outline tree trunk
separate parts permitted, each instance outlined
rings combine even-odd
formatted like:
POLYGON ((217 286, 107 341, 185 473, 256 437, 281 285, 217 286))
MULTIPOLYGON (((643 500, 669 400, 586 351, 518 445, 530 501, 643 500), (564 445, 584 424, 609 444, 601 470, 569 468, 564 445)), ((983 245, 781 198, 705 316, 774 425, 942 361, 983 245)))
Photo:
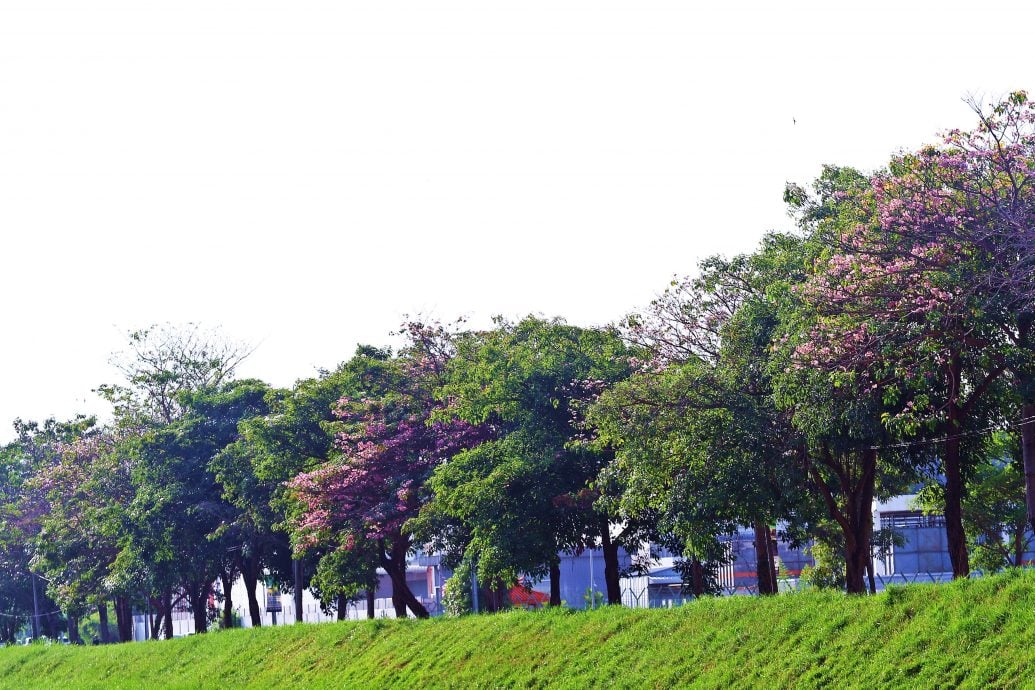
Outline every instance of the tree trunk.
POLYGON ((758 582, 758 590, 760 595, 771 595, 776 594, 776 583, 772 576, 774 567, 770 545, 770 533, 768 525, 764 522, 759 520, 754 523, 754 537, 756 556, 756 570, 758 582))
POLYGON ((611 540, 608 523, 605 521, 602 528, 602 553, 605 565, 604 571, 608 605, 622 605, 621 594, 620 569, 618 555, 619 545, 611 540))
POLYGON ((494 609, 497 612, 505 610, 511 603, 509 596, 509 589, 504 584, 500 583, 493 589, 494 609))
POLYGON ((393 588, 391 597, 396 618, 403 618, 407 617, 406 601, 402 593, 402 587, 406 587, 405 581, 402 586, 397 585, 397 579, 394 574, 389 573, 393 588))
POLYGON ((219 577, 222 585, 223 593, 223 603, 222 622, 221 624, 223 629, 229 629, 233 627, 233 613, 231 593, 232 583, 230 572, 221 572, 219 577))
POLYGON ((391 568, 385 568, 388 573, 392 583, 392 598, 397 617, 403 618, 407 616, 407 607, 417 618, 427 618, 431 615, 411 591, 406 580, 406 566, 404 560, 400 566, 393 561, 391 568))
POLYGON ((1025 539, 1025 533, 1027 529, 1027 521, 1014 525, 1010 537, 1010 547, 1012 550, 1012 558, 1008 564, 1013 567, 1021 567, 1023 562, 1025 539))
POLYGON ((860 452, 860 479, 853 484, 846 484, 845 516, 848 528, 845 534, 846 592, 853 594, 862 594, 866 592, 865 574, 870 566, 872 555, 871 541, 872 537, 872 503, 874 494, 877 451, 873 449, 865 449, 860 452))
POLYGON ((874 568, 874 564, 872 556, 872 548, 871 550, 871 554, 866 567, 869 589, 870 594, 876 594, 876 588, 874 568))
MULTIPOLYGON (((1021 448, 1025 479, 1025 490, 1027 525, 1035 532, 1035 372, 1025 367, 1020 367, 1013 370, 1021 402, 1020 426, 1021 430, 1021 448)), ((1018 346, 1030 355, 1035 351, 1035 311, 1028 310, 1020 312, 1017 317, 1018 346)))
POLYGON ((79 617, 75 615, 70 614, 66 616, 67 622, 67 631, 69 642, 75 645, 80 645, 83 643, 79 633, 79 617))
POLYGON ((52 640, 58 637, 59 622, 54 615, 44 614, 43 623, 46 637, 52 640))
POLYGON ((173 639, 174 634, 173 623, 173 595, 171 589, 166 589, 162 594, 163 603, 162 601, 164 637, 166 640, 173 639))
POLYGON ((262 615, 257 596, 258 573, 259 569, 258 564, 258 559, 254 558, 247 559, 241 563, 241 572, 247 595, 250 621, 252 627, 261 627, 262 623, 262 615))
POLYGON ((963 430, 964 410, 961 406, 960 400, 962 388, 962 365, 960 352, 953 352, 950 358, 946 374, 949 391, 946 422, 942 427, 944 437, 942 462, 945 476, 944 499, 945 503, 944 514, 949 555, 954 579, 967 577, 969 573, 969 561, 962 518, 962 502, 964 490, 962 472, 961 440, 959 436, 963 430))
POLYGON ((100 634, 100 642, 103 644, 108 644, 111 640, 109 627, 107 601, 101 601, 98 605, 98 610, 100 634))
POLYGON ((560 606, 562 602, 561 597, 561 588, 560 586, 561 576, 559 561, 554 560, 550 565, 550 606, 560 606))
POLYGON ((123 596, 118 596, 115 600, 115 608, 117 628, 120 642, 127 642, 132 641, 132 634, 133 622, 130 603, 127 597, 123 596))
POLYGON ((134 640, 134 622, 132 610, 132 601, 127 597, 123 597, 124 615, 124 641, 130 642, 134 640))
POLYGON ((192 613, 194 621, 195 633, 199 634, 206 633, 208 628, 207 613, 207 607, 201 605, 192 606, 192 613))
POLYGON ((865 581, 865 572, 869 559, 869 548, 862 530, 857 520, 852 519, 853 515, 858 515, 860 499, 859 495, 851 495, 846 502, 846 512, 850 527, 845 533, 845 564, 846 592, 850 594, 861 594, 866 592, 865 581))
POLYGON ((386 553, 382 541, 381 556, 381 566, 387 571, 392 583, 392 597, 397 617, 406 617, 406 607, 410 609, 417 618, 429 618, 430 614, 411 591, 406 580, 406 555, 409 549, 409 542, 407 538, 397 534, 392 541, 391 553, 386 553))
POLYGON ((347 614, 348 598, 343 594, 338 594, 336 602, 336 618, 339 622, 347 619, 347 614))
POLYGON ((159 599, 151 595, 147 595, 147 604, 145 614, 147 617, 147 624, 146 628, 148 635, 148 639, 153 640, 157 640, 159 635, 157 628, 160 617, 160 606, 159 599))
POLYGON ((208 597, 211 590, 211 583, 205 582, 192 582, 187 584, 188 598, 194 621, 195 633, 199 634, 206 633, 208 628, 208 597))
POLYGON ((55 615, 44 613, 43 616, 43 625, 45 630, 45 634, 47 638, 52 640, 57 638, 59 633, 60 623, 55 615))
POLYGON ((699 598, 705 595, 705 576, 704 567, 698 559, 694 558, 691 562, 691 578, 692 592, 695 598, 699 598))
POLYGON ((496 613, 501 611, 505 608, 507 601, 507 591, 504 586, 495 581, 492 585, 487 584, 485 587, 481 588, 480 600, 483 604, 485 612, 490 613, 496 613))
POLYGON ((775 528, 770 532, 770 538, 766 541, 769 548, 768 564, 770 568, 770 577, 773 587, 774 593, 779 593, 779 586, 778 571, 776 562, 779 555, 777 538, 775 528))
POLYGON ((375 619, 375 607, 376 591, 373 589, 368 589, 366 593, 367 613, 367 619, 375 619))
MULTIPOLYGON (((945 516, 948 548, 954 579, 969 577, 969 561, 962 515, 963 486, 960 441, 959 437, 950 437, 944 444, 944 455, 943 462, 945 473, 945 516)), ((959 433, 959 425, 949 423, 949 434, 954 436, 959 433)), ((954 416, 950 413, 950 420, 954 416)))
POLYGON ((867 560, 864 553, 863 546, 856 535, 853 535, 846 540, 845 550, 846 570, 846 593, 851 594, 862 594, 866 592, 864 573, 867 560))
POLYGON ((151 619, 151 640, 157 640, 160 638, 161 631, 160 629, 164 614, 163 603, 163 598, 160 596, 152 599, 152 605, 154 613, 151 619))
POLYGON ((802 455, 806 467, 827 506, 830 517, 840 526, 844 541, 846 591, 850 594, 861 594, 866 592, 865 573, 871 558, 872 518, 872 504, 875 488, 877 451, 871 448, 861 449, 836 458, 828 447, 822 448, 820 461, 837 477, 842 506, 838 506, 838 501, 818 470, 809 460, 803 446, 802 455))

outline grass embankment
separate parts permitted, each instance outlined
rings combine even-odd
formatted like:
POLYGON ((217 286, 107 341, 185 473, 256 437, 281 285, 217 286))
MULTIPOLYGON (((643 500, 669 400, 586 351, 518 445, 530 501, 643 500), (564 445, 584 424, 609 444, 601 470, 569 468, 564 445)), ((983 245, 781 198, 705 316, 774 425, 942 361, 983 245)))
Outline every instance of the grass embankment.
POLYGON ((1035 687, 1035 572, 1016 573, 940 586, 917 585, 872 597, 847 597, 834 593, 808 592, 763 599, 742 597, 704 600, 673 610, 608 609, 586 612, 514 612, 501 615, 419 621, 376 621, 227 631, 178 640, 80 648, 49 646, 0 649, 0 687, 7 688, 314 688, 621 687, 625 688, 718 687, 767 687, 940 688, 1035 687))

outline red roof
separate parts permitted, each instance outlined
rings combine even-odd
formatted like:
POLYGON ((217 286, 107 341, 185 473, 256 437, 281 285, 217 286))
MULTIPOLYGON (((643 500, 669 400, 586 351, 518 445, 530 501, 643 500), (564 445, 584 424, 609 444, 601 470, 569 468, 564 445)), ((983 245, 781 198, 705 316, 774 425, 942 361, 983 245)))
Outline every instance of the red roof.
POLYGON ((546 594, 519 584, 510 589, 509 594, 510 600, 514 606, 533 608, 537 608, 545 606, 549 601, 549 596, 546 594))

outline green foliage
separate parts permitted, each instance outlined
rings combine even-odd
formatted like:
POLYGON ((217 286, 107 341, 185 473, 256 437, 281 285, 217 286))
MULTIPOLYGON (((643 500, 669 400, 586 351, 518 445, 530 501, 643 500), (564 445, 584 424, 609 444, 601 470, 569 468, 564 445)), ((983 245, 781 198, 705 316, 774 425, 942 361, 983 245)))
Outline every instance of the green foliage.
POLYGON ((583 595, 584 606, 591 609, 598 608, 604 605, 605 597, 603 593, 597 589, 587 588, 583 595))
MULTIPOLYGON (((966 534, 971 568, 985 572, 995 572, 1004 568, 1023 565, 1024 556, 1031 544, 1024 494, 1024 477, 1017 435, 1001 433, 990 438, 981 452, 985 459, 973 469, 969 477, 967 494, 963 499, 963 523, 966 534)), ((916 499, 916 506, 928 514, 940 514, 944 502, 942 485, 931 480, 921 489, 916 499)))
POLYGON ((446 613, 451 616, 459 616, 473 612, 472 587, 472 563, 470 558, 464 558, 457 565, 449 579, 446 581, 442 598, 442 604, 446 613))
POLYGON ((208 330, 193 322, 178 326, 166 323, 153 325, 127 333, 127 349, 114 355, 111 362, 124 376, 124 383, 99 385, 97 392, 112 404, 117 421, 125 424, 170 423, 183 414, 186 397, 201 389, 218 386, 232 379, 235 369, 252 351, 247 345, 226 340, 217 330, 208 330))
POLYGON ((808 565, 803 568, 800 577, 800 581, 803 585, 825 589, 843 589, 845 585, 845 560, 838 550, 826 541, 816 540, 809 547, 809 552, 814 561, 814 565, 808 565))
POLYGON ((370 543, 362 542, 350 550, 338 549, 330 550, 318 560, 316 569, 310 581, 309 587, 320 601, 322 609, 326 612, 338 605, 340 597, 347 601, 353 601, 369 590, 376 590, 378 583, 375 566, 377 559, 370 543))
POLYGON ((128 513, 140 517, 129 526, 129 548, 123 551, 117 564, 128 576, 163 563, 187 578, 215 578, 228 544, 212 538, 233 510, 222 499, 222 490, 209 463, 219 452, 237 438, 237 425, 243 419, 265 414, 266 385, 256 381, 242 381, 194 393, 185 404, 184 414, 173 423, 148 431, 131 443, 128 448, 134 460, 133 481, 135 493, 128 513))
POLYGON ((800 433, 791 425, 791 415, 779 408, 774 397, 771 363, 775 338, 790 285, 801 281, 811 248, 793 235, 768 235, 757 252, 731 258, 711 257, 702 262, 698 277, 675 282, 653 302, 646 314, 630 317, 626 335, 644 349, 646 359, 632 376, 603 392, 588 414, 600 438, 616 447, 615 458, 604 474, 615 486, 616 501, 628 515, 642 516, 656 522, 658 531, 680 551, 704 561, 714 561, 723 553, 719 539, 740 525, 784 521, 799 527, 809 522, 812 502, 804 490, 800 463, 793 459, 800 433))
POLYGON ((586 405, 606 386, 629 375, 629 349, 612 330, 579 328, 557 320, 528 317, 517 323, 498 322, 491 331, 459 334, 456 339, 457 356, 452 359, 440 395, 450 403, 442 415, 490 425, 494 437, 439 466, 429 482, 434 498, 408 527, 457 559, 476 556, 479 579, 496 587, 513 585, 521 575, 544 577, 560 551, 578 549, 601 538, 602 524, 614 517, 598 499, 608 488, 597 478, 611 456, 610 448, 593 443, 585 433, 583 418, 586 405))
POLYGON ((101 636, 100 627, 100 619, 98 613, 93 613, 79 620, 79 632, 81 640, 86 644, 91 644, 94 639, 100 640, 101 636))

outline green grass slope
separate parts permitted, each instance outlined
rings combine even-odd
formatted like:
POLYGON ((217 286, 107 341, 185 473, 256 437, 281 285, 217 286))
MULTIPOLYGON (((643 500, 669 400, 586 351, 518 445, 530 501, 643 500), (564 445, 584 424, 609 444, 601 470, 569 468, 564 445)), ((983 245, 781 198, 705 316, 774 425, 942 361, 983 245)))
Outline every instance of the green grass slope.
POLYGON ((782 688, 996 688, 1035 687, 1035 572, 1012 572, 998 576, 940 586, 910 586, 873 597, 847 597, 836 593, 806 592, 765 599, 742 597, 703 600, 674 610, 605 609, 587 612, 523 612, 426 621, 375 621, 227 631, 173 641, 90 647, 41 646, 0 649, 0 687, 5 688, 377 688, 586 688, 759 687, 782 688))

